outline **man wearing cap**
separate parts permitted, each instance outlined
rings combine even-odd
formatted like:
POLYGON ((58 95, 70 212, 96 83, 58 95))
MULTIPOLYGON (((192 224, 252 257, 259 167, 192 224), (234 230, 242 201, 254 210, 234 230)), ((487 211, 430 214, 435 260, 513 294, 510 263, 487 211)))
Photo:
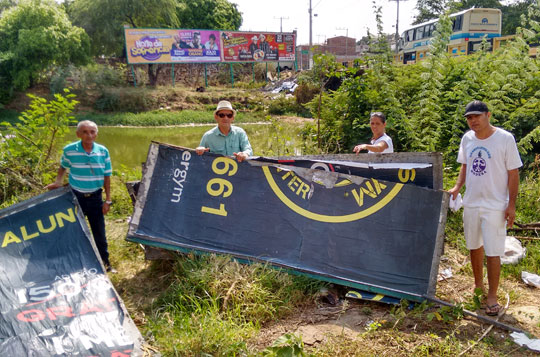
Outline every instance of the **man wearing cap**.
POLYGON ((464 115, 471 130, 465 133, 461 141, 457 161, 462 164, 456 184, 449 192, 455 200, 464 183, 466 188, 463 204, 464 208, 463 216, 465 240, 470 253, 471 263, 476 287, 484 291, 483 276, 484 253, 486 257, 489 289, 487 296, 486 315, 497 316, 501 308, 497 301, 497 293, 500 275, 500 256, 504 255, 506 234, 506 224, 511 228, 515 218, 515 207, 518 190, 519 180, 518 170, 522 164, 513 135, 505 130, 490 125, 490 113, 486 103, 476 100, 469 103, 466 107, 464 115))
POLYGON ((208 151, 217 154, 228 156, 234 155, 239 163, 253 155, 252 147, 245 132, 242 128, 232 125, 236 112, 229 101, 220 101, 214 113, 214 118, 218 125, 204 134, 199 145, 196 149, 196 154, 201 155, 208 151))
POLYGON ((47 189, 51 190, 62 186, 65 173, 69 168, 69 184, 90 224, 95 243, 107 271, 113 273, 117 271, 111 267, 106 237, 104 215, 108 213, 112 204, 110 188, 110 177, 112 173, 111 161, 107 148, 95 142, 98 134, 98 127, 93 121, 85 120, 78 123, 76 131, 76 135, 80 140, 72 143, 64 147, 57 176, 56 181, 46 186, 47 189), (102 187, 105 192, 105 203, 102 199, 102 187))

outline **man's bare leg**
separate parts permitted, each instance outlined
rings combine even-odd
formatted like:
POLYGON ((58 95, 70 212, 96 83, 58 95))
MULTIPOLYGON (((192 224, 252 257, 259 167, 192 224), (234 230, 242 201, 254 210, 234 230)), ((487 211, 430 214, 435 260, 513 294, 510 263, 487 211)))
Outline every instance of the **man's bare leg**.
POLYGON ((481 290, 484 291, 483 275, 484 251, 483 247, 477 248, 479 249, 470 250, 470 256, 473 273, 475 286, 475 290, 477 288, 483 289, 481 290))
POLYGON ((497 292, 499 284, 500 274, 501 269, 500 266, 500 256, 489 257, 488 255, 487 260, 487 271, 489 288, 487 296, 487 302, 488 306, 496 305, 497 301, 497 292))

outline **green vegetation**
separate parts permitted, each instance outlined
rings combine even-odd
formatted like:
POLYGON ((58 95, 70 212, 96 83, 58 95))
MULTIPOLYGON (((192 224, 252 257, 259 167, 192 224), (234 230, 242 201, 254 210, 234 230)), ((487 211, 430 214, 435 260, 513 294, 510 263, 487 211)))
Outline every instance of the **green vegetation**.
POLYGON ((84 30, 71 24, 64 11, 51 0, 25 0, 3 12, 0 18, 0 59, 0 102, 6 102, 13 94, 15 90, 25 90, 37 82, 38 78, 52 65, 60 65, 69 63, 84 64, 89 61, 90 40, 84 30))
POLYGON ((5 138, 0 139, 0 207, 4 207, 29 197, 42 190, 45 184, 54 181, 56 168, 58 167, 56 147, 60 139, 67 133, 69 125, 74 123, 74 117, 70 115, 78 101, 73 100, 74 96, 66 90, 65 95, 55 94, 54 100, 48 101, 42 98, 31 96, 32 102, 29 109, 22 114, 14 125, 8 122, 0 123, 6 127, 5 138))
MULTIPOLYGON (((323 150, 329 152, 350 152, 355 144, 364 141, 371 136, 368 121, 370 112, 379 110, 386 113, 388 121, 387 131, 394 141, 394 146, 399 151, 438 151, 443 153, 447 166, 456 167, 455 159, 461 137, 467 129, 463 114, 464 106, 473 99, 481 99, 489 104, 492 114, 492 124, 513 132, 526 167, 532 163, 540 141, 540 83, 538 74, 540 70, 540 59, 528 57, 527 41, 536 37, 540 28, 532 17, 538 16, 540 6, 531 8, 531 16, 523 22, 529 28, 522 30, 523 38, 519 38, 494 53, 490 53, 480 50, 476 54, 460 58, 450 57, 445 51, 450 25, 449 17, 442 17, 435 36, 430 57, 416 64, 404 66, 392 64, 385 55, 389 50, 380 37, 374 42, 379 54, 373 57, 358 61, 359 67, 344 71, 339 69, 330 71, 333 75, 342 77, 343 83, 336 91, 325 92, 322 99, 315 98, 309 104, 313 114, 322 100, 322 109, 320 135, 324 144, 323 150)), ((313 136, 314 129, 306 133, 313 136)))

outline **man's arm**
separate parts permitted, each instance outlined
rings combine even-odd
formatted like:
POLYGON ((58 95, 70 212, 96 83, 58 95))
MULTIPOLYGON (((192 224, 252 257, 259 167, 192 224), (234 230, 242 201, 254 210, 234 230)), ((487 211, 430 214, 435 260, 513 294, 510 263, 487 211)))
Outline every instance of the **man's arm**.
POLYGON ((454 187, 448 191, 452 196, 453 199, 456 199, 459 192, 462 187, 465 183, 466 176, 467 166, 466 164, 462 164, 460 170, 456 183, 454 187))
POLYGON ((103 214, 107 214, 110 209, 110 204, 106 203, 109 202, 111 202, 110 185, 110 176, 104 176, 104 189, 106 197, 106 202, 103 203, 102 210, 103 214))
POLYGON ((507 222, 508 227, 512 228, 515 218, 515 206, 518 192, 519 182, 519 174, 518 169, 508 170, 508 182, 509 200, 508 205, 505 212, 505 218, 507 222))
POLYGON ((241 137, 240 138, 240 147, 241 151, 237 153, 233 153, 236 158, 238 162, 241 162, 248 158, 248 157, 253 155, 253 151, 250 143, 246 133, 244 132, 243 132, 241 137))
POLYGON ((60 165, 57 175, 57 177, 54 183, 52 183, 46 186, 45 188, 49 190, 55 189, 63 186, 63 179, 66 172, 66 169, 61 166, 60 165))

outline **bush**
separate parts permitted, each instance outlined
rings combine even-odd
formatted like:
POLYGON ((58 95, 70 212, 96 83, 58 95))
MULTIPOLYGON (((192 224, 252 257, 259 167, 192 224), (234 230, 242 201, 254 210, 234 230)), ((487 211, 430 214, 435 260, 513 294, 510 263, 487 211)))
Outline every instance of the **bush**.
POLYGON ((100 111, 107 112, 126 112, 135 113, 158 109, 159 105, 155 97, 151 95, 151 91, 146 89, 134 88, 118 88, 106 87, 101 90, 101 93, 95 103, 95 108, 100 111))
POLYGON ((311 101, 319 92, 319 88, 312 84, 308 82, 301 82, 297 87, 294 93, 296 100, 298 104, 305 104, 311 101))
POLYGON ((268 113, 272 115, 290 115, 306 117, 310 117, 310 112, 302 105, 298 103, 294 97, 290 97, 288 98, 282 95, 281 95, 272 101, 271 101, 268 109, 268 113))

